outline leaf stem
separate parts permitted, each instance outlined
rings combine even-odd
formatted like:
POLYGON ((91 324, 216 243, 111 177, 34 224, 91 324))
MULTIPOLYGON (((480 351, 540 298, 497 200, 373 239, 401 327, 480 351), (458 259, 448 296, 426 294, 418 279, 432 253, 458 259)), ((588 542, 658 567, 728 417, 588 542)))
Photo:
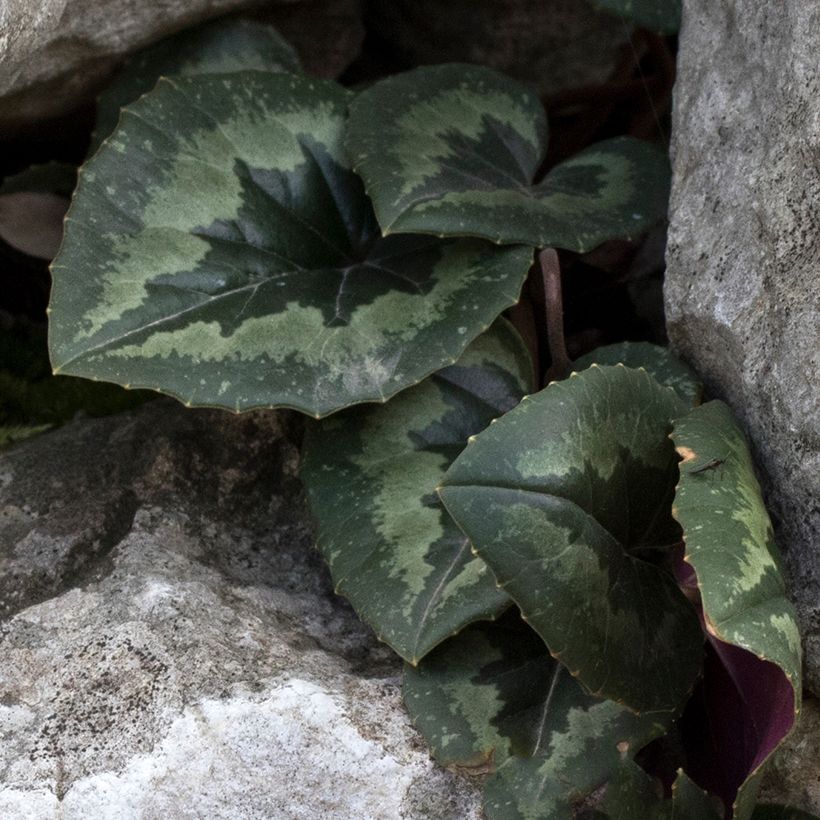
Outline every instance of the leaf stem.
POLYGON ((560 263, 557 252, 551 248, 546 248, 539 253, 539 263, 541 268, 544 286, 546 317, 547 339, 551 360, 551 364, 545 375, 545 383, 566 378, 572 370, 572 362, 567 353, 564 332, 562 296, 560 263))

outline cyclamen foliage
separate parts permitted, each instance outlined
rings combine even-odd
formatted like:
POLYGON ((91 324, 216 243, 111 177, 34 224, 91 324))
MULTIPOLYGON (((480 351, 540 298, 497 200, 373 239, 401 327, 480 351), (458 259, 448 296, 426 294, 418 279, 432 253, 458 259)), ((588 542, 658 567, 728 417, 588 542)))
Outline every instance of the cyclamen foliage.
MULTIPOLYGON (((576 362, 573 376, 542 388, 526 346, 501 313, 516 302, 538 247, 589 250, 608 238, 636 236, 664 217, 669 177, 666 160, 655 147, 625 137, 594 145, 542 176, 548 133, 544 110, 530 90, 488 69, 458 64, 423 68, 380 81, 360 93, 300 75, 294 51, 267 27, 226 22, 159 45, 134 58, 100 102, 96 153, 82 169, 53 276, 50 343, 55 371, 159 390, 193 404, 229 408, 290 407, 321 419, 307 426, 303 476, 334 583, 379 636, 406 660, 404 692, 410 714, 442 764, 485 775, 485 811, 490 820, 569 818, 579 802, 609 783, 593 817, 751 818, 761 769, 793 725, 800 703, 800 646, 768 522, 742 434, 721 402, 702 404, 695 374, 660 347, 624 344, 600 349, 576 362), (669 732, 679 738, 675 783, 654 767, 651 751, 669 732)), ((636 2, 617 9, 636 18, 661 4, 636 2)))

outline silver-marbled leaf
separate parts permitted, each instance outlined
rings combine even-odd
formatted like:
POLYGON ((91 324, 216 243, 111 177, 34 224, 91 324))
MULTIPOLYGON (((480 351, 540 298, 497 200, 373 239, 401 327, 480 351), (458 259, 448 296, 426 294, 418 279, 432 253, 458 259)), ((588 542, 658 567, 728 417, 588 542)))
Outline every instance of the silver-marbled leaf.
POLYGON ((530 248, 499 248, 474 240, 444 242, 420 236, 381 237, 359 180, 347 165, 342 145, 343 121, 351 94, 333 83, 292 75, 251 71, 160 80, 156 88, 125 109, 117 131, 83 169, 66 224, 64 245, 53 265, 50 350, 55 371, 159 390, 189 403, 239 410, 285 405, 320 417, 355 403, 384 400, 453 361, 517 296, 531 262, 530 248))
POLYGON ((89 154, 96 151, 105 138, 111 135, 116 128, 121 109, 152 89, 160 77, 189 76, 208 73, 227 73, 244 70, 280 71, 298 73, 300 69, 300 61, 293 47, 271 26, 240 18, 226 18, 209 22, 166 38, 140 51, 129 58, 98 99, 97 116, 89 154))
POLYGON ((763 767, 793 727, 801 704, 801 647, 795 611, 787 596, 781 562, 745 438, 725 403, 712 400, 675 420, 671 438, 680 457, 680 480, 676 489, 673 514, 683 529, 684 559, 694 570, 706 628, 718 654, 733 662, 729 668, 740 699, 747 704, 750 723, 743 756, 736 764, 744 767, 724 799, 734 803, 734 817, 744 820, 752 815, 763 767))
POLYGON ((662 385, 672 388, 686 403, 693 405, 700 403, 703 386, 695 372, 671 352, 669 348, 645 342, 621 342, 600 347, 581 357, 573 362, 573 369, 580 371, 594 364, 603 365, 615 365, 620 364, 633 369, 643 368, 662 385))
POLYGON ((551 658, 540 638, 517 617, 507 616, 498 622, 474 624, 433 651, 417 668, 405 667, 403 695, 412 720, 428 742, 438 763, 470 773, 492 773, 485 786, 485 809, 488 820, 556 820, 571 817, 571 804, 600 787, 625 761, 669 727, 670 713, 636 715, 620 705, 590 697, 562 665, 551 658))
POLYGON ((516 408, 478 435, 450 467, 440 490, 443 503, 552 653, 595 695, 611 698, 637 711, 675 710, 689 693, 703 661, 703 638, 697 615, 677 585, 670 562, 671 550, 679 543, 680 531, 670 514, 677 473, 675 453, 668 438, 671 420, 687 407, 672 390, 661 386, 643 370, 594 366, 523 400, 516 408))
POLYGON ((487 68, 457 63, 416 69, 384 79, 359 94, 352 103, 346 142, 355 170, 362 176, 384 233, 415 232, 451 236, 476 236, 504 244, 522 244, 586 251, 611 238, 637 236, 665 217, 670 177, 667 156, 652 144, 625 137, 599 142, 551 170, 542 181, 532 184, 546 152, 547 124, 543 108, 535 93, 513 80, 487 68))
POLYGON ((501 318, 488 332, 478 337, 457 362, 393 398, 388 404, 342 412, 308 428, 302 474, 318 528, 318 545, 329 564, 336 589, 350 600, 360 617, 408 662, 415 663, 440 642, 474 620, 494 617, 511 603, 483 561, 472 554, 468 540, 444 510, 435 491, 450 463, 466 445, 468 438, 515 405, 532 386, 532 364, 522 341, 512 326, 501 318))

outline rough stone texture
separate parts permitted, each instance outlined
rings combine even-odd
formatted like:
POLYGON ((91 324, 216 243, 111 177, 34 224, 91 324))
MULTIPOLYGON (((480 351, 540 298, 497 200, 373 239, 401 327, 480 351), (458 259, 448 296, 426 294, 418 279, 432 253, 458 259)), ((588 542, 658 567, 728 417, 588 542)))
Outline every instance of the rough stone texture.
POLYGON ((791 577, 791 586, 805 634, 807 685, 820 694, 820 288, 817 281, 820 249, 820 0, 793 0, 775 5, 765 0, 685 0, 675 100, 673 150, 674 174, 665 297, 669 335, 673 345, 700 372, 713 395, 726 399, 744 423, 763 472, 764 482, 791 577))
POLYGON ((820 703, 814 699, 807 699, 803 704, 800 722, 792 735, 776 754, 764 777, 760 797, 761 802, 773 802, 791 806, 813 814, 820 814, 820 703))
POLYGON ((236 417, 213 411, 191 411, 161 399, 122 417, 82 421, 22 444, 0 456, 0 581, 4 612, 0 632, 0 817, 75 820, 106 818, 366 818, 478 818, 480 801, 473 785, 436 767, 400 705, 398 661, 332 592, 324 566, 314 550, 296 469, 298 429, 291 416, 268 412, 236 417))
POLYGON ((366 24, 384 48, 396 51, 408 65, 455 61, 473 62, 494 67, 531 84, 542 94, 607 80, 619 56, 619 50, 627 41, 628 30, 613 16, 596 10, 582 0, 448 0, 444 13, 441 0, 376 0, 368 5, 366 24))
MULTIPOLYGON (((260 0, 151 0, 1 0, 0 5, 0 132, 11 132, 30 121, 67 112, 98 91, 124 55, 175 32, 225 12, 249 7, 260 8, 260 0)), ((356 56, 363 34, 359 14, 360 0, 268 0, 262 3, 260 14, 281 27, 305 56, 307 65, 324 76, 334 76, 356 56)))

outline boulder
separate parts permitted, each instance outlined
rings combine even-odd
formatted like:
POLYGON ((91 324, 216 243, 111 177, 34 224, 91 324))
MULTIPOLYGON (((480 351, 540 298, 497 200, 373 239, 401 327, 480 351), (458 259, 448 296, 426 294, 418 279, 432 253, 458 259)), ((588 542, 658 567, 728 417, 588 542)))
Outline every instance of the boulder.
POLYGON ((769 765, 763 779, 760 796, 761 802, 780 803, 816 815, 820 810, 820 773, 817 768, 820 757, 820 703, 812 698, 804 701, 800 719, 793 733, 778 751, 769 765))
POLYGON ((294 416, 270 411, 237 416, 206 410, 188 410, 163 398, 122 416, 78 422, 20 444, 0 456, 0 657, 0 817, 76 820, 116 817, 303 818, 479 818, 479 794, 471 782, 437 768, 407 717, 400 699, 398 660, 333 592, 324 565, 316 552, 297 472, 299 424, 294 416))
POLYGON ((665 293, 668 332, 672 344, 702 375, 710 393, 728 401, 745 426, 757 457, 805 637, 807 686, 820 694, 820 288, 817 283, 820 248, 820 1, 775 4, 762 0, 685 0, 675 99, 672 148, 674 171, 665 293))
POLYGON ((254 11, 283 29, 306 58, 306 65, 324 76, 336 76, 356 55, 364 34, 359 17, 360 0, 332 0, 320 3, 309 0, 269 0, 260 11, 260 0, 188 0, 182 3, 171 0, 155 0, 149 3, 136 0, 3 0, 0 6, 0 133, 9 133, 40 118, 62 115, 93 97, 125 55, 176 32, 223 13, 253 7, 254 11))

